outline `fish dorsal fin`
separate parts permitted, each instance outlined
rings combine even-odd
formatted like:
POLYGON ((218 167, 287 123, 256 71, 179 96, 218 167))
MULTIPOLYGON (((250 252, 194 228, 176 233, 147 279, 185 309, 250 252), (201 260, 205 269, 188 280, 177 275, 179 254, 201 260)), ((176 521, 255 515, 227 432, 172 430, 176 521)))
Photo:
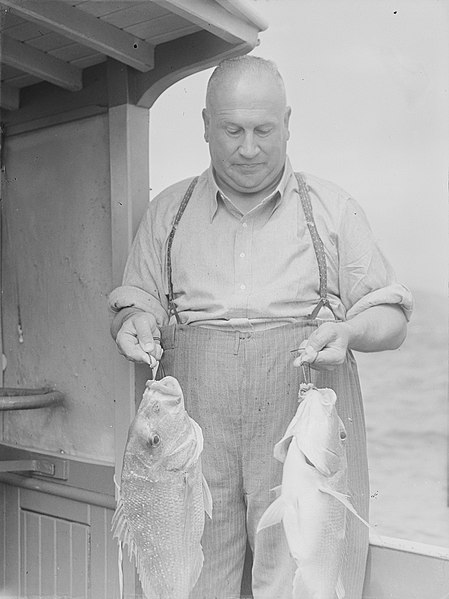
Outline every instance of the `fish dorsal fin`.
MULTIPOLYGON (((119 542, 121 552, 121 547, 126 545, 128 549, 128 554, 131 560, 134 559, 136 567, 144 592, 149 595, 150 582, 145 571, 144 562, 143 558, 139 549, 135 542, 133 534, 129 526, 125 516, 123 503, 120 495, 118 498, 117 507, 112 519, 112 530, 113 538, 117 538, 119 542)), ((120 592, 123 593, 123 582, 121 579, 120 584, 120 592)))

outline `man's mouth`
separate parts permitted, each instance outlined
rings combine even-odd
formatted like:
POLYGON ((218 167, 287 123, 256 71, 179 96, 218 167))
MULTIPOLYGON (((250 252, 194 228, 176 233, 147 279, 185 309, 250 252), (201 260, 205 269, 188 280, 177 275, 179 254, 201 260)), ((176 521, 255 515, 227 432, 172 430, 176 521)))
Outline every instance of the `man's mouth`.
POLYGON ((239 168, 241 168, 247 170, 253 170, 258 168, 262 166, 262 163, 239 163, 235 165, 239 168))

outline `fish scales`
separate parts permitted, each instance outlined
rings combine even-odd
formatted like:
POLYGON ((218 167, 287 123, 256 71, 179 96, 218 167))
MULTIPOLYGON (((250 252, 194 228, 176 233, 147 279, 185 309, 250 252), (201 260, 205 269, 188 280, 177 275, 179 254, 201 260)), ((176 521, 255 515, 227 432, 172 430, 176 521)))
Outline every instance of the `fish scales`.
POLYGON ((187 599, 201 572, 203 557, 201 543, 206 511, 211 515, 212 502, 209 490, 202 474, 201 461, 203 439, 200 426, 186 413, 182 391, 178 382, 174 377, 166 377, 160 381, 148 383, 136 415, 130 427, 124 455, 119 500, 113 520, 113 534, 128 547, 131 558, 135 561, 142 587, 147 599, 187 599))
POLYGON ((290 552, 297 565, 293 585, 293 599, 343 599, 345 593, 341 577, 342 566, 344 562, 346 518, 348 510, 360 518, 348 498, 346 443, 346 430, 337 413, 335 392, 330 389, 317 389, 311 384, 301 384, 299 396, 300 404, 282 439, 275 445, 274 454, 277 459, 284 463, 281 487, 277 489, 278 497, 268 508, 259 522, 257 532, 282 521, 290 552))

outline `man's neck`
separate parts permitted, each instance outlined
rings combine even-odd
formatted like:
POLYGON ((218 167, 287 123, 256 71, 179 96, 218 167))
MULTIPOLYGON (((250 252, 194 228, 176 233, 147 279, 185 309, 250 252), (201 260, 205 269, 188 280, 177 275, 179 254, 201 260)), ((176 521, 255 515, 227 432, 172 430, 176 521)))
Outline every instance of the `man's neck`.
POLYGON ((241 212, 245 215, 261 203, 265 198, 272 196, 279 184, 282 178, 284 170, 283 169, 276 179, 269 187, 253 193, 243 193, 233 189, 222 183, 215 173, 214 174, 215 179, 218 186, 222 192, 234 205, 241 212))

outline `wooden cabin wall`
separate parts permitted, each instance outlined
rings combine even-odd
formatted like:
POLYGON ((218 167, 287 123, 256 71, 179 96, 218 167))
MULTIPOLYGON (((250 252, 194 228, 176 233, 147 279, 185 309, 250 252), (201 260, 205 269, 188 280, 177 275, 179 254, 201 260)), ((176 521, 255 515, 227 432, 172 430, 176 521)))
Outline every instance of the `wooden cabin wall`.
POLYGON ((110 337, 106 298, 112 286, 109 142, 108 116, 104 114, 7 137, 5 151, 6 170, 3 194, 3 298, 2 305, 4 353, 7 359, 4 387, 55 387, 67 396, 64 406, 45 409, 5 413, 2 434, 2 442, 114 463, 114 431, 113 354, 116 350, 110 337))

